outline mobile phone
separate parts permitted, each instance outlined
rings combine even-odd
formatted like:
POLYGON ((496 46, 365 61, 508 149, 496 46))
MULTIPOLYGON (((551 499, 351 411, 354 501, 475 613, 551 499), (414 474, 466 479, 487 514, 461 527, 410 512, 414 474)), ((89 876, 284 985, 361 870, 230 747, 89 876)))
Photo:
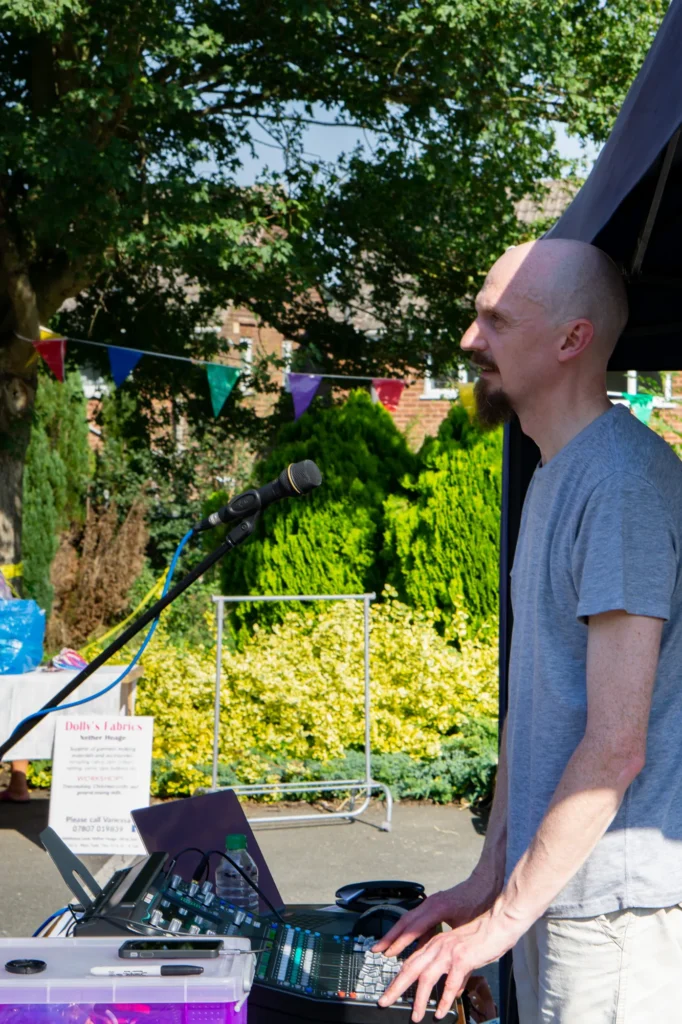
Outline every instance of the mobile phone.
POLYGON ((175 958, 179 959, 216 958, 223 947, 223 940, 210 938, 187 938, 183 937, 178 939, 169 938, 130 940, 123 943, 118 952, 120 958, 151 959, 170 959, 175 958))

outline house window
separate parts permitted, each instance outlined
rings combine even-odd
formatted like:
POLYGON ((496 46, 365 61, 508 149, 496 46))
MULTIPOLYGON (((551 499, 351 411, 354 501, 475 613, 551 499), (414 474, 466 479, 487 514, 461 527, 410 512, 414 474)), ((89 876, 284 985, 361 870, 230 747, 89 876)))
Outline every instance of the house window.
POLYGON ((289 384, 289 370, 290 372, 293 356, 293 349, 294 343, 290 340, 283 340, 281 346, 281 358, 284 364, 282 374, 282 382, 284 387, 288 392, 289 384))
POLYGON ((85 364, 80 371, 81 379, 84 395, 86 399, 100 399, 109 394, 111 389, 109 384, 101 374, 96 370, 92 364, 85 364))
MULTIPOLYGON (((428 368, 424 380, 424 387, 422 399, 433 400, 453 400, 458 398, 459 391, 456 385, 456 381, 451 377, 437 377, 433 376, 428 368)), ((461 370, 457 380, 462 381, 461 370)), ((464 373, 469 372, 464 369, 464 373)))
POLYGON ((240 363, 240 369, 243 376, 242 383, 242 394, 250 394, 254 391, 250 381, 253 370, 253 339, 245 336, 240 336, 238 343, 238 348, 240 363))

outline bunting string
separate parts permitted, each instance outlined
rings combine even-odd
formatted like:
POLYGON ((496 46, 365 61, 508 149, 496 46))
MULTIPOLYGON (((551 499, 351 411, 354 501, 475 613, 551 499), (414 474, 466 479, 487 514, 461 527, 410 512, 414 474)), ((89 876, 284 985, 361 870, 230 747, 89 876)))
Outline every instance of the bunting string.
MULTIPOLYGON (((112 377, 116 386, 120 386, 134 370, 143 356, 168 359, 206 367, 207 376, 214 415, 218 416, 241 374, 240 369, 217 361, 203 360, 192 357, 160 352, 141 350, 136 348, 57 334, 41 326, 39 339, 30 339, 14 331, 17 338, 33 346, 59 381, 63 383, 66 343, 92 346, 107 349, 112 377)), ((291 372, 287 373, 287 390, 291 393, 294 406, 294 418, 298 419, 309 408, 323 379, 370 382, 379 401, 392 413, 396 410, 406 384, 403 380, 348 374, 317 373, 309 374, 291 372)))

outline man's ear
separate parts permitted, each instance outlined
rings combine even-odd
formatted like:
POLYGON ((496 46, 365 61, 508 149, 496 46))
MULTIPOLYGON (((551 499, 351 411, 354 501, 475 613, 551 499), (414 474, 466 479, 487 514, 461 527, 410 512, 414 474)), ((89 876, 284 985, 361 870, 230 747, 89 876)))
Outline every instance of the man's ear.
POLYGON ((594 326, 587 318, 569 322, 566 326, 566 332, 558 352, 558 361, 566 362, 580 355, 591 344, 594 334, 594 326))

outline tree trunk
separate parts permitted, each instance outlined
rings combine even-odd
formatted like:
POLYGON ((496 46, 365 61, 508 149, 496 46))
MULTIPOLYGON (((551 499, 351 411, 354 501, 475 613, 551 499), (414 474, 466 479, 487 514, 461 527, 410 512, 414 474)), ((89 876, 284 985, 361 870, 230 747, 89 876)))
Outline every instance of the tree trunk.
POLYGON ((0 350, 0 564, 17 564, 22 560, 21 535, 23 468, 30 437, 31 416, 36 387, 36 361, 25 366, 26 359, 34 359, 36 353, 31 346, 21 343, 25 352, 23 372, 19 373, 13 369, 17 354, 12 352, 13 344, 0 350))
POLYGON ((39 317, 37 297, 29 278, 28 271, 6 223, 0 220, 0 255, 11 311, 8 319, 12 326, 0 341, 0 564, 18 564, 21 560, 21 530, 23 467, 30 436, 31 415, 36 389, 38 354, 27 339, 37 339, 39 335, 39 317))

